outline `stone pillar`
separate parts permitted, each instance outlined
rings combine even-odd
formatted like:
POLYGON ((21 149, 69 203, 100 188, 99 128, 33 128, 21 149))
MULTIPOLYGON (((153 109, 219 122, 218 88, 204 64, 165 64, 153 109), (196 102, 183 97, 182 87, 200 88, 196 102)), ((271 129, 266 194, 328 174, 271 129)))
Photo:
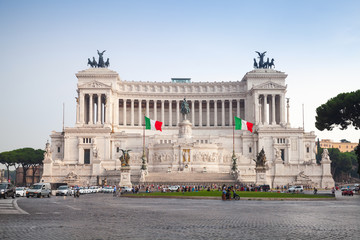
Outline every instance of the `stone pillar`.
POLYGON ((283 94, 281 94, 280 96, 279 94, 279 99, 280 115, 280 123, 283 124, 285 123, 285 99, 283 94))
POLYGON ((199 126, 202 127, 202 100, 200 100, 199 103, 199 126))
POLYGON ((210 100, 206 100, 207 106, 207 127, 210 127, 210 100))
POLYGON ((225 126, 225 100, 221 100, 222 106, 222 124, 220 125, 225 126))
POLYGON ((218 126, 218 121, 217 106, 217 100, 214 100, 214 126, 218 126))
POLYGON ((101 119, 102 105, 101 96, 103 95, 99 94, 98 95, 98 102, 97 113, 98 117, 97 120, 97 124, 101 124, 101 119))
POLYGON ((120 170, 121 175, 120 176, 120 180, 119 187, 132 187, 131 178, 131 171, 130 166, 122 166, 120 170))
POLYGON ((287 100, 287 121, 286 125, 289 126, 290 126, 290 116, 289 118, 290 113, 289 108, 290 108, 289 101, 289 97, 287 100))
POLYGON ((269 95, 265 94, 264 95, 264 106, 263 104, 264 108, 264 124, 267 125, 268 123, 268 118, 269 120, 268 115, 268 111, 267 96, 269 95))
POLYGON ((272 101, 271 99, 272 105, 272 110, 271 108, 272 116, 272 120, 271 124, 274 125, 276 124, 275 119, 275 112, 276 114, 275 107, 275 99, 276 95, 272 94, 271 97, 272 101))
POLYGON ((142 119, 143 115, 142 117, 142 111, 141 113, 142 109, 142 105, 141 107, 142 103, 142 101, 140 98, 138 101, 138 116, 139 126, 142 126, 142 119))
POLYGON ((115 121, 114 123, 115 125, 119 125, 119 114, 120 116, 119 111, 119 100, 120 99, 116 98, 115 105, 115 109, 114 114, 115 114, 114 118, 115 116, 115 121))
POLYGON ((172 100, 169 100, 169 126, 172 126, 172 100))
POLYGON ((127 115, 126 110, 127 106, 126 108, 127 100, 128 99, 123 99, 123 126, 126 126, 127 124, 127 115))
POLYGON ((233 114, 232 111, 232 99, 230 99, 229 102, 229 126, 232 126, 232 117, 233 119, 232 114, 233 114))
POLYGON ((135 115, 134 110, 134 99, 131 99, 131 126, 134 126, 134 113, 135 115))
POLYGON ((84 101, 85 103, 85 96, 82 92, 80 95, 80 123, 84 124, 84 117, 85 109, 84 105, 85 107, 84 101))
POLYGON ((89 124, 93 124, 94 119, 93 112, 93 106, 94 108, 93 99, 93 94, 89 94, 89 124))
POLYGON ((192 119, 192 123, 194 126, 195 122, 195 100, 192 100, 191 103, 192 119))
POLYGON ((179 104, 179 100, 176 100, 176 118, 177 116, 176 120, 177 118, 176 123, 176 127, 180 121, 180 113, 179 104))
POLYGON ((161 119, 164 125, 165 122, 164 111, 164 106, 165 100, 161 100, 161 119))
POLYGON ((153 100, 153 104, 154 108, 153 106, 154 115, 152 116, 154 116, 154 120, 157 121, 157 100, 153 100))
POLYGON ((146 115, 149 119, 150 118, 149 113, 149 100, 146 100, 146 115))
POLYGON ((110 105, 110 97, 107 95, 105 95, 106 97, 104 109, 105 110, 104 117, 104 121, 106 124, 110 124, 111 114, 110 115, 111 110, 110 105))
POLYGON ((240 116, 240 99, 235 100, 237 101, 237 117, 241 118, 242 117, 244 116, 240 116))

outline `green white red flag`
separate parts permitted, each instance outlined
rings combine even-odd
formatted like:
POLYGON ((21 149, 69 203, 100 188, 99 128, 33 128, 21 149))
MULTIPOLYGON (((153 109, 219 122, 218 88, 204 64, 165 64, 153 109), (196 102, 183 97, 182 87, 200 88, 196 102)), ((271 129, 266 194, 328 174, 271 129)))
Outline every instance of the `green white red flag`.
POLYGON ((253 132, 253 128, 254 124, 246 121, 242 119, 235 116, 234 115, 235 125, 235 130, 247 130, 251 132, 253 132))
POLYGON ((145 129, 148 130, 157 130, 162 131, 162 124, 164 123, 154 120, 150 119, 145 116, 145 129))

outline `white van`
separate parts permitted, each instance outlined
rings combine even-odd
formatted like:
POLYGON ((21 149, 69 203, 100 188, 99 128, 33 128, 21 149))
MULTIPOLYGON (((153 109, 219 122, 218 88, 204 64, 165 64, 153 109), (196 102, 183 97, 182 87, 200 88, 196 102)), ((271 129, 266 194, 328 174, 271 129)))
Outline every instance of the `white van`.
POLYGON ((39 198, 42 197, 46 196, 49 197, 51 196, 51 187, 50 183, 37 183, 33 185, 27 190, 26 195, 27 198, 31 197, 35 197, 35 196, 39 198))

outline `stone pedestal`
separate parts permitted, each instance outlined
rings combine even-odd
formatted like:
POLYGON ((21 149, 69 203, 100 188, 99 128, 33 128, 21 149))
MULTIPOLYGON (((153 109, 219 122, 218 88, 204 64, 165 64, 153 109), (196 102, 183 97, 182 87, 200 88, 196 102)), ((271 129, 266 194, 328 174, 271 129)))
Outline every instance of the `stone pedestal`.
POLYGON ((121 174, 120 177, 120 181, 119 186, 122 187, 132 187, 131 178, 130 166, 124 166, 126 167, 121 167, 121 171, 120 169, 121 174))
POLYGON ((255 168, 256 172, 256 185, 262 185, 267 184, 266 172, 267 168, 265 167, 257 167, 255 168))
POLYGON ((192 124, 189 120, 185 119, 180 123, 179 124, 179 138, 186 138, 188 139, 192 137, 192 124))

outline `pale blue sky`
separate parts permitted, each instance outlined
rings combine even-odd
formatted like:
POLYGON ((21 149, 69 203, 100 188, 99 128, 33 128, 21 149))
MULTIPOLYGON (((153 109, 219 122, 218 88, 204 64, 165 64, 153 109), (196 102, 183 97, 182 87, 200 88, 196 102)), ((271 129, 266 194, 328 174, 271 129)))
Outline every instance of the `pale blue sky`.
POLYGON ((274 58, 276 69, 288 74, 287 82, 291 108, 290 120, 293 127, 302 127, 302 103, 305 107, 305 131, 314 131, 320 139, 329 138, 338 141, 343 138, 356 142, 360 137, 359 131, 355 130, 317 131, 314 125, 316 108, 339 93, 353 91, 360 88, 359 74, 360 36, 360 1, 219 1, 164 1, 10 1, 0 0, 0 78, 2 89, 0 100, 0 152, 25 147, 44 148, 52 130, 62 131, 62 104, 66 105, 65 126, 72 127, 75 123, 76 72, 86 69, 87 58, 97 55, 96 50, 106 50, 104 57, 110 59, 110 69, 117 71, 122 79, 138 81, 170 81, 170 77, 191 77, 193 81, 240 81, 245 73, 251 70, 256 51, 267 51, 267 57, 274 58))

